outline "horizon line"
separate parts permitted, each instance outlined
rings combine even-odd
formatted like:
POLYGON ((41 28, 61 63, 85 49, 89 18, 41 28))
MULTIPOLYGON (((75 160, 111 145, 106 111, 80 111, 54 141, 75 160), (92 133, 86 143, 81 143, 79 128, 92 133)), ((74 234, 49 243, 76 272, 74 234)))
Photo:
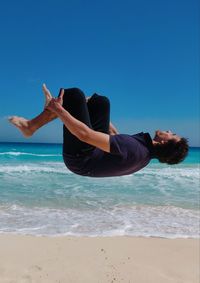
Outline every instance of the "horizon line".
MULTIPOLYGON (((56 145, 54 144, 58 145, 62 145, 64 143, 58 143, 54 142, 56 143, 52 142, 26 142, 20 141, 22 142, 18 141, 20 142, 5 141, 0 141, 0 143, 13 143, 20 144, 18 143, 27 144, 52 144, 56 145)), ((199 146, 189 146, 189 148, 200 148, 200 144, 199 146)))

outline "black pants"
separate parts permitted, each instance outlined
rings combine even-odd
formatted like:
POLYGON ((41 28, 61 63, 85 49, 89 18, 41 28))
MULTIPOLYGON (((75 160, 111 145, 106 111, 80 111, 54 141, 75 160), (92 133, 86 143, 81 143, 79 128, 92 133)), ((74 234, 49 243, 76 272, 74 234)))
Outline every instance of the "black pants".
MULTIPOLYGON (((75 88, 64 89, 63 106, 73 117, 84 123, 89 127, 96 131, 99 131, 105 133, 109 133, 110 113, 110 103, 107 97, 96 94, 92 95, 87 103, 84 93, 79 89, 75 88)), ((77 154, 83 154, 95 148, 88 144, 81 141, 75 136, 63 125, 63 153, 68 154, 76 155, 77 154)))

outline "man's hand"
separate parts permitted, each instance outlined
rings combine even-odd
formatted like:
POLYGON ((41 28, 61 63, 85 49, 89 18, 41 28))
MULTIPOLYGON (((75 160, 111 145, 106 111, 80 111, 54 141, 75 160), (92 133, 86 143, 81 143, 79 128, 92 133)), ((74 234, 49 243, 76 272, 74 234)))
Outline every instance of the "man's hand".
POLYGON ((43 84, 43 91, 45 95, 46 98, 45 109, 50 110, 50 111, 55 113, 59 110, 63 103, 63 100, 64 90, 63 88, 58 98, 53 98, 50 92, 47 88, 45 84, 43 84))
POLYGON ((110 121, 109 128, 109 134, 111 135, 115 135, 120 133, 118 131, 114 126, 110 121))
POLYGON ((55 113, 56 115, 61 108, 62 110, 62 106, 63 100, 64 90, 63 90, 58 98, 52 98, 47 107, 46 108, 47 110, 51 110, 50 111, 55 113))

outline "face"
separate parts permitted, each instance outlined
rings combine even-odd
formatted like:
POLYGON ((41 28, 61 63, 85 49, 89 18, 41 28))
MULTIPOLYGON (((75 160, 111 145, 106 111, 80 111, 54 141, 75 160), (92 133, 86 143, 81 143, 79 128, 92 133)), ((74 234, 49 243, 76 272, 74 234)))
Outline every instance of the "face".
POLYGON ((171 140, 180 141, 181 138, 177 135, 176 134, 171 132, 172 131, 162 131, 159 130, 155 131, 155 134, 154 141, 163 143, 168 141, 171 140))

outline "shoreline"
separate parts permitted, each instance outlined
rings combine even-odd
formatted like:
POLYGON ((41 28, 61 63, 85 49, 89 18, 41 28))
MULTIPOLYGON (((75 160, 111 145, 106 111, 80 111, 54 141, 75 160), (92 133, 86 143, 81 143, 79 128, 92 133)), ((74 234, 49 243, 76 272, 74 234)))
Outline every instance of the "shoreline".
POLYGON ((56 234, 43 234, 45 235, 39 234, 24 234, 16 232, 2 232, 1 230, 0 234, 0 238, 2 236, 24 237, 39 238, 48 238, 52 239, 61 238, 83 239, 81 238, 88 239, 103 239, 108 238, 106 239, 115 238, 128 238, 147 239, 156 239, 175 240, 199 240, 200 242, 200 235, 192 237, 188 236, 177 236, 173 237, 157 236, 134 235, 78 235, 56 234))
POLYGON ((101 283, 113 283, 117 282, 132 283, 199 283, 199 265, 200 261, 199 257, 200 239, 184 238, 169 239, 165 238, 124 236, 98 237, 40 236, 17 235, 6 233, 8 234, 0 234, 0 249, 1 253, 0 262, 0 283, 41 283, 101 283))

